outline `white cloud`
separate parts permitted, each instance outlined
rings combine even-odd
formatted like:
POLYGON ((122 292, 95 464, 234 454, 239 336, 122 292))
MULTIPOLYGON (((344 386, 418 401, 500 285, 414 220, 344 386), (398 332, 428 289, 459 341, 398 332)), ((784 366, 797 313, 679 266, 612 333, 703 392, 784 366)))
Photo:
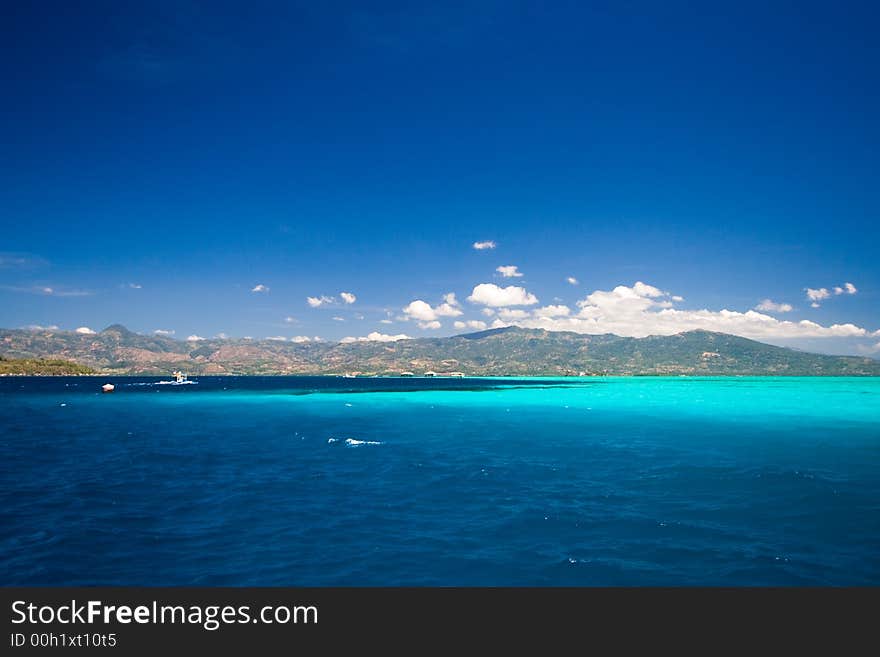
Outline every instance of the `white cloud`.
POLYGON ((454 321, 454 327, 458 329, 470 328, 473 329, 482 330, 486 329, 487 325, 484 321, 478 320, 470 320, 466 321, 454 321))
POLYGON ((142 285, 141 284, 133 283, 129 283, 128 286, 129 288, 134 289, 142 289, 142 285))
POLYGON ((506 320, 517 319, 521 319, 525 318, 529 316, 529 312, 525 310, 519 309, 500 308, 498 311, 499 318, 506 320))
POLYGON ((323 305, 332 304, 335 300, 334 298, 329 296, 322 295, 317 297, 307 297, 307 302, 309 306, 313 308, 317 308, 323 305))
POLYGON ((47 326, 32 324, 25 327, 27 330, 40 331, 54 331, 59 329, 59 325, 49 325, 47 326))
POLYGON ((681 296, 677 295, 673 295, 669 298, 674 302, 683 302, 684 300, 685 299, 681 296))
POLYGON ((230 336, 226 333, 224 332, 220 332, 213 337, 215 338, 224 340, 229 339, 230 336))
POLYGON ((357 313, 353 315, 356 320, 364 320, 365 318, 365 316, 364 315, 360 313, 357 313))
POLYGON ((476 250, 495 249, 497 245, 496 242, 490 240, 488 241, 482 241, 474 242, 472 246, 476 250))
POLYGON ((346 320, 342 317, 338 316, 334 316, 333 315, 332 320, 340 322, 344 322, 346 320))
POLYGON ((296 343, 307 343, 312 341, 312 338, 311 338, 307 336, 293 336, 290 340, 291 342, 296 343))
POLYGON ((378 322, 385 324, 392 324, 393 322, 393 320, 389 319, 382 319, 378 322))
POLYGON ((263 284, 256 284, 251 290, 252 293, 268 293, 269 291, 269 287, 263 284))
POLYGON ((806 291, 808 299, 815 302, 829 298, 831 294, 828 289, 824 288, 814 289, 810 288, 806 288, 806 291))
POLYGON ((353 304, 357 299, 356 295, 350 292, 340 292, 340 295, 339 295, 345 304, 353 304))
POLYGON ((175 334, 174 330, 157 329, 152 332, 156 335, 165 336, 171 336, 175 334))
POLYGON ((206 339, 198 335, 193 334, 187 337, 186 340, 192 342, 201 341, 206 339))
POLYGON ((571 310, 568 306, 562 305, 548 305, 534 310, 533 315, 536 317, 553 317, 566 316, 570 315, 571 310))
POLYGON ((419 320, 425 322, 430 322, 435 321, 440 317, 453 317, 462 315, 463 313, 457 306, 458 304, 453 293, 449 293, 444 296, 445 301, 441 304, 435 307, 420 299, 414 300, 402 309, 406 319, 419 320))
POLYGON ((292 323, 296 323, 298 320, 292 316, 288 316, 284 318, 284 322, 287 323, 291 324, 292 323))
POLYGON ((830 298, 832 294, 837 296, 842 295, 852 295, 857 293, 857 289, 851 282, 847 282, 842 286, 834 286, 831 291, 824 287, 816 289, 810 288, 805 288, 808 299, 812 302, 810 307, 815 308, 821 307, 818 302, 830 298))
POLYGON ((441 322, 436 320, 432 320, 434 321, 420 322, 418 324, 419 328, 424 329, 440 329, 442 326, 441 322))
POLYGON ((570 276, 566 278, 566 282, 570 284, 571 285, 576 285, 580 282, 574 277, 570 276))
POLYGON ((653 286, 637 281, 633 286, 633 291, 638 295, 642 297, 654 298, 668 296, 668 294, 653 286))
POLYGON ((491 307, 499 307, 529 305, 538 304, 538 299, 533 294, 529 293, 522 287, 514 286, 500 287, 494 284, 488 283, 482 283, 474 287, 472 293, 468 298, 469 302, 485 305, 491 307))
POLYGON ((787 303, 777 303, 769 299, 763 299, 755 308, 755 310, 761 311, 783 313, 793 311, 793 306, 787 303))
POLYGON ((25 293, 61 297, 77 297, 90 296, 94 294, 93 291, 72 289, 60 289, 42 285, 21 287, 17 286, 1 285, 0 289, 18 293, 25 293))
POLYGON ((522 277, 523 273, 519 272, 517 266, 513 265, 508 265, 506 266, 500 266, 496 268, 496 271, 506 278, 518 277, 522 277))
POLYGON ((339 341, 342 343, 366 342, 370 341, 389 342, 412 339, 410 336, 403 334, 393 335, 389 335, 376 332, 372 332, 365 337, 346 337, 339 341))
POLYGON ((283 336, 267 336, 265 339, 269 341, 273 341, 286 342, 287 338, 283 336))
POLYGON ((490 317, 494 316, 495 312, 496 311, 492 308, 487 307, 482 309, 481 308, 481 313, 486 316, 490 317))
POLYGON ((88 327, 83 326, 75 329, 75 332, 79 334, 89 335, 93 335, 97 332, 88 327))
MULTIPOLYGON (((867 335, 866 329, 848 323, 825 326, 805 320, 798 322, 786 321, 752 310, 741 312, 725 309, 718 311, 705 309, 683 310, 667 307, 666 293, 656 296, 659 288, 637 283, 631 287, 619 286, 610 291, 597 290, 578 302, 579 311, 576 315, 559 317, 537 316, 537 311, 532 317, 506 322, 529 328, 544 328, 550 330, 566 330, 586 334, 612 333, 623 336, 642 337, 649 335, 669 335, 696 329, 724 332, 760 340, 781 340, 823 337, 863 337, 867 335)), ((506 324, 499 318, 493 323, 493 327, 506 324)))

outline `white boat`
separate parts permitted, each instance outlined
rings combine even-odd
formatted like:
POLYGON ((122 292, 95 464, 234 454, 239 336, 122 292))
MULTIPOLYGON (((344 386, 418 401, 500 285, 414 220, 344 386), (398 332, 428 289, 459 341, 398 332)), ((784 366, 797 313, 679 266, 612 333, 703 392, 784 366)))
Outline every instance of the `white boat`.
POLYGON ((159 381, 155 383, 158 385, 160 384, 165 385, 185 385, 198 383, 188 379, 186 374, 184 374, 180 371, 171 372, 174 379, 173 381, 159 381))
POLYGON ((113 392, 115 388, 114 384, 107 383, 102 386, 102 392, 107 393, 113 392))

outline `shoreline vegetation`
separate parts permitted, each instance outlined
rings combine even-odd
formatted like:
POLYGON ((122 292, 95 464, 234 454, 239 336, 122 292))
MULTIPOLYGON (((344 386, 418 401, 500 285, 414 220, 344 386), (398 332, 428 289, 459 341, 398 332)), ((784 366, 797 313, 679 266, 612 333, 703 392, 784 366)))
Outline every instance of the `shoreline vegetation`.
POLYGON ((41 359, 37 358, 15 359, 10 359, 0 355, 0 376, 89 376, 102 374, 89 367, 75 362, 59 359, 41 359))
POLYGON ((869 357, 822 355, 776 346, 728 334, 698 330, 667 336, 623 337, 610 334, 592 335, 510 327, 439 338, 421 338, 393 341, 323 342, 299 343, 269 339, 217 338, 183 341, 163 336, 138 334, 116 324, 92 335, 58 330, 0 329, 0 375, 167 376, 178 369, 192 376, 343 376, 348 378, 401 377, 429 378, 466 377, 708 376, 880 376, 880 361, 869 357))

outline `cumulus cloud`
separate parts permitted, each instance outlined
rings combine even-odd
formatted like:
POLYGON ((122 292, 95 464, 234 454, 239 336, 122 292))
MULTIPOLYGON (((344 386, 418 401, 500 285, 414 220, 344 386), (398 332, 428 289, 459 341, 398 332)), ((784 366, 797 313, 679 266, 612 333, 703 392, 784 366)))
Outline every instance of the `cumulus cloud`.
POLYGON ((273 341, 286 342, 287 338, 284 336, 267 336, 265 339, 269 341, 273 341))
POLYGON ((837 296, 842 295, 853 295, 857 293, 857 289, 851 282, 847 282, 842 286, 834 286, 831 291, 825 287, 816 289, 810 288, 805 288, 807 297, 812 303, 810 304, 812 308, 820 308, 819 302, 829 298, 833 295, 837 296))
POLYGON ((201 341, 205 339, 205 338, 195 334, 191 335, 186 338, 187 341, 192 342, 201 341))
POLYGON ((769 299, 763 299, 755 308, 755 310, 769 312, 775 312, 780 313, 791 312, 794 307, 787 303, 777 303, 769 299))
POLYGON ((340 292, 340 295, 339 295, 345 304, 353 304, 357 299, 356 295, 350 292, 340 292))
POLYGON ((385 324, 392 324, 393 322, 393 320, 389 319, 382 319, 378 322, 385 324))
POLYGON ((498 311, 498 317, 504 320, 518 319, 522 319, 530 316, 530 314, 527 310, 518 309, 500 308, 498 311))
POLYGON ((754 310, 741 312, 724 309, 717 311, 706 309, 684 310, 668 307, 667 299, 672 297, 653 286, 638 282, 631 286, 619 286, 609 291, 597 290, 578 302, 579 311, 573 315, 552 317, 535 313, 524 319, 496 319, 492 326, 513 324, 529 328, 542 328, 550 330, 566 330, 586 334, 612 333, 623 336, 642 337, 649 335, 670 335, 691 330, 699 329, 729 333, 760 340, 780 340, 825 337, 865 337, 868 333, 865 329, 850 323, 825 326, 806 320, 797 322, 782 320, 754 310))
POLYGON ((93 335, 97 332, 87 326, 82 326, 75 329, 75 333, 86 335, 93 335))
POLYGON ((297 343, 309 343, 313 339, 308 336, 294 336, 290 338, 290 342, 297 343))
POLYGON ((267 286, 263 284, 256 284, 251 290, 252 293, 268 293, 270 288, 267 286))
POLYGON ((495 241, 488 240, 490 241, 482 241, 474 242, 472 246, 476 250, 480 250, 495 249, 497 245, 495 241))
POLYGON ((403 308, 404 318, 416 320, 424 322, 433 322, 437 320, 441 317, 454 317, 462 315, 463 313, 458 306, 454 293, 447 293, 444 297, 444 302, 433 308, 429 303, 419 299, 413 301, 403 308))
POLYGON ((329 296, 322 295, 315 297, 307 296, 307 302, 310 307, 315 308, 321 307, 323 305, 332 304, 335 300, 334 298, 329 296))
POLYGON ((668 294, 653 286, 637 281, 633 286, 633 291, 638 295, 642 297, 654 298, 659 297, 668 296, 668 294))
POLYGON ((576 285, 580 282, 574 277, 570 276, 566 278, 566 282, 571 285, 576 285))
POLYGON ((467 298, 470 302, 496 308, 499 307, 533 305, 538 303, 538 299, 532 294, 527 292, 523 287, 513 286, 502 287, 489 283, 483 283, 475 286, 471 295, 467 298))
POLYGON ((496 271, 506 278, 521 277, 524 275, 519 271, 517 266, 513 265, 508 265, 506 266, 500 266, 496 268, 496 271))
POLYGON ((442 323, 436 320, 432 320, 434 321, 418 322, 419 328, 424 329, 438 329, 442 327, 442 323))
POLYGON ((214 338, 224 340, 229 339, 230 336, 226 333, 224 332, 218 332, 214 337, 214 338))
POLYGON ((488 307, 481 309, 481 313, 486 316, 490 317, 494 316, 495 312, 496 311, 492 308, 488 307))
POLYGON ((152 332, 156 335, 163 336, 171 336, 175 334, 174 330, 157 329, 152 332))
POLYGON ((383 342, 393 342, 395 341, 413 339, 409 336, 404 334, 392 335, 383 334, 378 332, 372 332, 364 337, 346 337, 339 341, 342 343, 366 342, 370 341, 383 342))
POLYGON ((458 329, 471 328, 469 329, 483 330, 487 328, 487 324, 483 321, 479 320, 469 320, 465 321, 454 321, 454 327, 458 329))
POLYGON ((553 317, 566 316, 570 315, 571 310, 568 306, 562 305, 550 305, 536 309, 532 312, 535 317, 553 317))

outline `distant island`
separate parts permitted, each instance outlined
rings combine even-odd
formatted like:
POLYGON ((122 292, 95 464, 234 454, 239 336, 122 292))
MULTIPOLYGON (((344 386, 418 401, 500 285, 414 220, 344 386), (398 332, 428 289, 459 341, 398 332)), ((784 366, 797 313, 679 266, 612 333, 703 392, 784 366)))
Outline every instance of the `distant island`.
POLYGON ((334 375, 388 376, 460 373, 469 376, 692 375, 880 376, 880 361, 865 357, 820 355, 770 345, 728 334, 698 330, 671 335, 636 338, 508 327, 443 338, 423 338, 386 342, 361 341, 350 343, 322 342, 297 343, 271 340, 211 339, 189 342, 162 336, 137 334, 117 324, 91 335, 56 330, 0 329, 0 374, 72 374, 163 375, 182 369, 192 375, 334 375))

